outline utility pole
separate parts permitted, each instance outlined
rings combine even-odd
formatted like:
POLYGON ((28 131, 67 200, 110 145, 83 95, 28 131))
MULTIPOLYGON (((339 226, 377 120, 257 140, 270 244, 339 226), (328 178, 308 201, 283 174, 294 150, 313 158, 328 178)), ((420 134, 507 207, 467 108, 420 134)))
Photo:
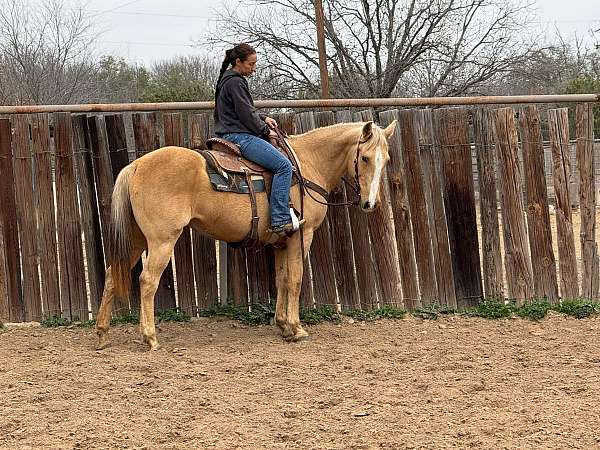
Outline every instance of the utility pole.
POLYGON ((329 98, 329 85, 327 65, 325 43, 324 20, 324 15, 323 11, 322 0, 314 0, 316 20, 317 36, 317 40, 319 55, 320 81, 321 87, 321 98, 325 99, 329 98))

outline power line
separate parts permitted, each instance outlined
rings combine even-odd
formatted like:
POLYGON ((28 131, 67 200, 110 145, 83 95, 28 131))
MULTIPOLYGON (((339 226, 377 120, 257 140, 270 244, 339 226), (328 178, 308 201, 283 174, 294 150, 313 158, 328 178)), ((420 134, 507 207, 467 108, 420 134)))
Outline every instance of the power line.
POLYGON ((124 7, 137 3, 142 0, 133 0, 123 4, 107 10, 97 11, 100 14, 108 13, 113 12, 124 7))
POLYGON ((193 48, 194 46, 193 44, 175 43, 153 42, 147 42, 125 41, 98 41, 99 43, 112 44, 140 45, 155 46, 181 47, 188 47, 193 48))
MULTIPOLYGON (((191 15, 176 14, 160 13, 148 12, 130 11, 132 12, 124 11, 118 11, 114 12, 110 12, 110 14, 133 15, 153 16, 162 17, 173 17, 177 18, 198 19, 209 19, 211 16, 191 15)), ((103 14, 104 12, 96 10, 90 10, 91 12, 95 12, 99 14, 103 14)))

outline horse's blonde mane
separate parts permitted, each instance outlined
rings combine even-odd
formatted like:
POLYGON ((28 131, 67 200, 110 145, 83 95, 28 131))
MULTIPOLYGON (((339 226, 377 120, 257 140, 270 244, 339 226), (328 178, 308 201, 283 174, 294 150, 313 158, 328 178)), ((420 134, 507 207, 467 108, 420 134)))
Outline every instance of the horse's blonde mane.
MULTIPOLYGON (((303 144, 307 144, 310 148, 310 142, 322 140, 323 136, 339 130, 347 131, 354 130, 358 131, 363 129, 362 128, 366 122, 345 122, 314 129, 301 134, 291 135, 289 136, 290 140, 303 144)), ((373 123, 373 129, 378 129, 380 137, 382 135, 383 131, 377 124, 373 123)), ((342 136, 339 132, 332 135, 335 138, 342 136)))

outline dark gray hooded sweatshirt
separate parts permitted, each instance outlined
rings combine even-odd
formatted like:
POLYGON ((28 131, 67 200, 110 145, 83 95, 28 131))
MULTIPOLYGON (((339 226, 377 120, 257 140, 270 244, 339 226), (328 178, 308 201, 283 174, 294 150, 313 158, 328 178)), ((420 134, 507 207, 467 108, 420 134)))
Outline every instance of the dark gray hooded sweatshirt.
POLYGON ((252 97, 250 93, 247 80, 243 76, 232 70, 226 70, 217 87, 215 110, 215 135, 220 136, 229 133, 247 133, 262 137, 268 136, 269 132, 269 128, 264 121, 264 116, 259 115, 256 111, 252 97))

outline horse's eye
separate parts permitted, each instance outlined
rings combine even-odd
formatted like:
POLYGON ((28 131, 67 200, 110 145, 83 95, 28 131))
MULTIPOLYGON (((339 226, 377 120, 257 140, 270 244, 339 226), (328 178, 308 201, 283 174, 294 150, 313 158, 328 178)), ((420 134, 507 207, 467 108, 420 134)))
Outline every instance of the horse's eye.
POLYGON ((369 161, 369 158, 366 156, 362 156, 362 161, 366 163, 370 162, 369 161))

